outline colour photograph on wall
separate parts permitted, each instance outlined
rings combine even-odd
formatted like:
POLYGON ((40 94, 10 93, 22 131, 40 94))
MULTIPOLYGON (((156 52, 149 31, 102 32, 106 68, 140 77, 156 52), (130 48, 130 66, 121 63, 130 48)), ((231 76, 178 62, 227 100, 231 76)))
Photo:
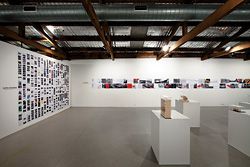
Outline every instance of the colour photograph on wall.
POLYGON ((139 78, 127 79, 120 79, 106 78, 102 78, 100 79, 92 79, 92 88, 103 89, 112 89, 114 88, 119 89, 123 88, 128 89, 156 89, 160 88, 171 89, 225 89, 246 88, 250 88, 250 79, 223 79, 217 80, 208 78, 195 80, 195 79, 168 78, 144 79, 139 78))
POLYGON ((56 62, 50 59, 29 54, 22 53, 18 53, 18 121, 20 126, 38 118, 42 117, 47 114, 60 110, 69 105, 69 66, 62 63, 56 62))

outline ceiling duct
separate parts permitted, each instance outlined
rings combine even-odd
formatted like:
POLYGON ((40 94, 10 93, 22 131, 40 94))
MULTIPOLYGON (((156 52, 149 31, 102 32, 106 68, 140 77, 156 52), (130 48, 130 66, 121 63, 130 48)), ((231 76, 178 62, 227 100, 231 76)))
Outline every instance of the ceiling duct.
MULTIPOLYGON (((103 5, 95 4, 94 7, 97 14, 100 20, 111 21, 201 21, 217 9, 220 5, 202 5, 180 4, 156 4, 148 6, 140 6, 139 8, 132 4, 115 4, 103 5), (137 8, 138 10, 134 10, 137 8)), ((81 4, 77 5, 37 5, 37 12, 23 12, 23 5, 6 5, 0 6, 0 22, 4 23, 5 22, 80 22, 89 21, 89 18, 81 4)), ((228 15, 220 21, 250 22, 250 5, 244 5, 239 8, 228 15)))

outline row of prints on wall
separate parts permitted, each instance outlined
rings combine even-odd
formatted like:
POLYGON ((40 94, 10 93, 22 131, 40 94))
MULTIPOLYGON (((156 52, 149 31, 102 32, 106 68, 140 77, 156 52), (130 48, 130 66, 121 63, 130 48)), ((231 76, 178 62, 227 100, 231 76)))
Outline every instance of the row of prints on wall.
POLYGON ((69 66, 52 60, 48 58, 33 55, 24 53, 18 53, 18 121, 19 125, 22 125, 51 113, 60 110, 69 105, 69 66))
POLYGON ((173 88, 188 89, 203 89, 201 88, 211 89, 215 88, 222 89, 233 89, 246 88, 250 88, 250 79, 228 79, 224 78, 219 80, 213 80, 209 78, 203 79, 196 79, 198 80, 190 79, 182 79, 178 78, 168 79, 170 78, 162 79, 142 79, 138 78, 128 79, 118 79, 106 78, 103 78, 99 79, 92 79, 92 88, 103 89, 110 89, 114 88, 118 89, 122 88, 129 89, 139 89, 143 88, 148 89, 160 88, 165 89, 173 88))

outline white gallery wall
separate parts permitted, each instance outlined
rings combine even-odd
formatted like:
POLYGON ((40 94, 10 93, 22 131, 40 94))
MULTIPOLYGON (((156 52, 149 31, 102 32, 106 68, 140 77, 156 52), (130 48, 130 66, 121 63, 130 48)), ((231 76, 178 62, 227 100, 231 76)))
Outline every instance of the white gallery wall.
POLYGON ((194 79, 203 79, 207 78, 220 80, 222 78, 236 79, 237 78, 250 78, 250 61, 244 61, 240 59, 213 59, 202 61, 198 58, 170 58, 157 61, 151 58, 146 59, 116 59, 114 62, 109 59, 89 60, 76 60, 70 61, 71 67, 71 106, 104 107, 160 107, 160 97, 164 95, 171 96, 173 99, 178 98, 182 95, 186 95, 191 99, 200 101, 202 106, 216 106, 236 104, 240 101, 250 101, 250 89, 102 89, 92 88, 92 79, 110 78, 119 79, 129 79, 138 78, 142 79, 169 78, 194 79))
MULTIPOLYGON (((34 124, 42 120, 62 111, 65 109, 70 107, 70 105, 61 110, 51 113, 33 120, 25 125, 18 125, 18 69, 18 52, 26 54, 31 54, 40 57, 47 58, 54 61, 58 62, 62 62, 34 52, 0 41, 0 76, 1 80, 0 81, 0 139, 8 135, 13 133, 26 127, 34 124)), ((64 65, 68 63, 68 61, 63 61, 64 65)))

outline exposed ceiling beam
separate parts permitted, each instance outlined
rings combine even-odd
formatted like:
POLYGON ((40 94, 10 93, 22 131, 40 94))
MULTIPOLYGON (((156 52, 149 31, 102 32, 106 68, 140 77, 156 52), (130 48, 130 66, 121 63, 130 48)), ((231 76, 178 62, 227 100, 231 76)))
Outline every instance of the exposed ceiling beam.
MULTIPOLYGON (((211 51, 210 51, 203 56, 202 56, 201 60, 205 60, 211 58, 213 58, 209 55, 213 53, 214 53, 214 52, 219 50, 224 46, 230 42, 236 39, 241 35, 246 32, 249 28, 247 27, 241 27, 243 28, 239 29, 239 31, 230 37, 226 39, 223 41, 218 45, 211 51)), ((249 39, 248 40, 249 42, 249 39)))
MULTIPOLYGON (((18 26, 18 35, 23 38, 25 38, 25 25, 22 25, 22 24, 18 26)), ((21 47, 23 47, 23 43, 21 43, 21 47)))
POLYGON ((182 26, 182 36, 186 35, 188 32, 188 27, 185 21, 182 26))
POLYGON ((242 42, 237 44, 228 51, 224 51, 216 52, 210 55, 210 57, 211 57, 215 58, 220 57, 231 54, 231 53, 240 52, 238 51, 243 51, 250 48, 250 42, 242 42))
MULTIPOLYGON (((144 51, 140 52, 117 52, 116 54, 116 58, 156 58, 153 51, 144 51)), ((106 52, 96 52, 94 53, 89 53, 71 54, 69 55, 69 59, 102 59, 108 59, 109 57, 106 52)), ((184 55, 187 57, 199 57, 199 54, 188 53, 184 55)), ((173 57, 183 57, 183 54, 180 54, 177 53, 173 54, 173 57)))
POLYGON ((217 22, 222 18, 227 15, 235 9, 245 1, 243 0, 228 0, 228 1, 216 10, 206 18, 199 24, 195 27, 193 29, 180 39, 171 46, 168 53, 157 57, 157 60, 159 60, 163 57, 165 56, 169 56, 171 53, 171 52, 175 50, 188 41, 192 39, 198 35, 200 33, 209 27, 213 25, 217 22))
POLYGON ((111 48, 112 46, 112 42, 110 37, 111 35, 110 29, 107 22, 104 22, 102 25, 103 30, 105 34, 105 36, 110 46, 111 48))
POLYGON ((100 24, 98 16, 97 16, 93 7, 90 0, 82 0, 83 8, 84 6, 85 10, 90 18, 91 21, 97 31, 97 32, 103 43, 105 48, 106 48, 107 52, 111 55, 111 59, 114 60, 114 56, 113 52, 112 47, 109 43, 105 37, 105 34, 100 24))
MULTIPOLYGON (((161 40, 167 37, 165 36, 154 36, 138 37, 134 38, 130 36, 126 36, 119 35, 115 36, 110 36, 111 41, 163 41, 161 40)), ((77 36, 73 36, 65 35, 67 36, 54 37, 53 40, 60 41, 100 41, 100 37, 98 36, 85 36, 81 35, 77 36)), ((229 38, 224 36, 222 37, 217 37, 211 36, 213 37, 205 36, 196 36, 196 37, 190 40, 191 41, 197 41, 219 42, 224 41, 228 39, 229 38)), ((36 36, 27 36, 25 37, 31 40, 38 41, 46 40, 47 39, 36 36)), ((249 41, 249 37, 241 37, 243 36, 232 39, 230 40, 233 41, 240 42, 243 41, 249 41)), ((0 37, 0 40, 9 41, 13 41, 14 39, 9 38, 5 37, 0 37)), ((182 36, 173 36, 171 40, 171 41, 175 41, 179 40, 182 36)))
POLYGON ((66 56, 66 53, 58 46, 57 42, 52 39, 48 34, 48 33, 52 33, 44 26, 38 25, 33 25, 34 28, 48 41, 55 47, 57 51, 58 51, 66 56))
POLYGON ((18 28, 18 35, 21 37, 25 38, 25 25, 19 25, 18 28))
POLYGON ((0 27, 0 34, 1 34, 10 38, 12 38, 25 44, 34 47, 39 50, 55 56, 59 58, 59 59, 63 59, 66 57, 63 54, 53 51, 50 49, 36 42, 30 40, 24 39, 26 38, 21 37, 15 32, 5 27, 0 27))
MULTIPOLYGON (((94 53, 89 53, 71 54, 69 55, 69 59, 109 59, 109 54, 108 56, 107 52, 96 52, 94 53)), ((153 51, 151 52, 124 52, 116 53, 116 58, 155 58, 154 52, 153 51)), ((173 53, 172 57, 184 58, 200 57, 200 55, 198 54, 191 53, 181 54, 177 53, 173 53)), ((243 57, 243 55, 242 54, 238 54, 233 56, 227 57, 222 57, 225 58, 229 58, 233 59, 237 58, 238 59, 242 59, 243 57)))

